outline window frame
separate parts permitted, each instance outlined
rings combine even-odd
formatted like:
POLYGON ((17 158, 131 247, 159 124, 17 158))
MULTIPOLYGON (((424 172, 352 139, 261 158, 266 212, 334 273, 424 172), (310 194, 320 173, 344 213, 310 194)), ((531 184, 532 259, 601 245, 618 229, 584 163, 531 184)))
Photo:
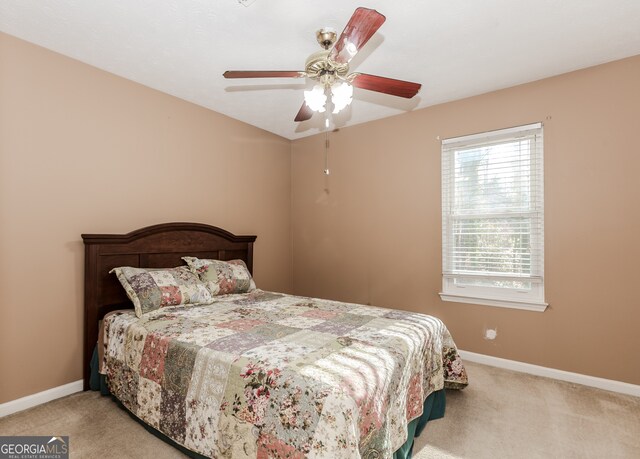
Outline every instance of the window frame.
POLYGON ((544 139, 542 122, 442 140, 441 151, 442 231, 442 290, 439 294, 443 301, 484 305, 543 312, 549 306, 545 301, 544 290, 544 139), (537 131, 534 137, 536 143, 531 152, 530 171, 539 188, 532 194, 529 209, 521 211, 500 212, 483 212, 473 215, 454 214, 453 210, 455 181, 455 160, 456 146, 461 150, 494 142, 514 140, 531 135, 531 131, 537 131), (447 272, 447 260, 453 260, 455 231, 453 222, 471 218, 499 218, 501 215, 505 217, 520 217, 531 218, 532 223, 529 237, 532 245, 539 250, 531 250, 531 266, 535 268, 535 275, 525 276, 503 276, 495 274, 481 274, 466 272, 447 272), (531 289, 465 285, 456 285, 456 279, 477 278, 487 280, 525 280, 530 283, 531 289), (533 223, 537 224, 540 231, 535 231, 533 223))

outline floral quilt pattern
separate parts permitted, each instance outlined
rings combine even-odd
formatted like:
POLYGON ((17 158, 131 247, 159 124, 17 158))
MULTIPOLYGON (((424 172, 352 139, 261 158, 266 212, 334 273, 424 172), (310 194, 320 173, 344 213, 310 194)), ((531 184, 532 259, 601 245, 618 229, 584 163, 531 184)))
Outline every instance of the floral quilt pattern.
POLYGON ((460 389, 467 385, 467 375, 452 338, 443 323, 436 318, 417 313, 287 295, 255 290, 249 293, 218 296, 210 305, 166 307, 149 313, 139 319, 131 312, 119 312, 104 319, 104 370, 112 393, 136 416, 190 450, 213 458, 389 458, 406 440, 408 422, 422 415, 423 403, 429 394, 444 387, 460 389))

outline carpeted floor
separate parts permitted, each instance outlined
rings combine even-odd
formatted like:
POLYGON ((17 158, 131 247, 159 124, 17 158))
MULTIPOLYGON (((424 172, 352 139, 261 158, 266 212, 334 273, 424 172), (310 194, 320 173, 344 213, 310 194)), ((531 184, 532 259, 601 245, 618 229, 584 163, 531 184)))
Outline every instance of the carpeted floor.
POLYGON ((445 418, 429 424, 416 442, 415 459, 439 458, 539 458, 586 459, 640 458, 640 398, 618 394, 588 387, 466 362, 471 385, 462 391, 448 391, 445 418))
MULTIPOLYGON (((640 458, 640 398, 632 397, 466 362, 471 385, 463 391, 448 391, 447 396, 447 411, 444 419, 431 422, 417 441, 414 453, 416 459, 441 458, 640 458)), ((178 451, 150 434, 110 399, 92 391, 76 394, 0 419, 0 435, 70 435, 71 458, 145 458, 156 459, 185 457, 178 451)))

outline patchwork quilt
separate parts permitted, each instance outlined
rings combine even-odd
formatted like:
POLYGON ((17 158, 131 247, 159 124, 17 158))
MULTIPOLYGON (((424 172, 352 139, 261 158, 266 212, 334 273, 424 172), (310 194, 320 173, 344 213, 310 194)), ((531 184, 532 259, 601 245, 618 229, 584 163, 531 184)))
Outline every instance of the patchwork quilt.
POLYGON ((467 384, 466 372, 448 330, 440 320, 424 314, 253 290, 249 293, 219 296, 212 305, 182 305, 163 308, 137 318, 132 311, 114 313, 104 319, 102 372, 106 374, 110 390, 133 414, 190 450, 213 458, 388 458, 407 440, 407 423, 421 415, 424 401, 429 394, 443 388, 464 388, 467 384))

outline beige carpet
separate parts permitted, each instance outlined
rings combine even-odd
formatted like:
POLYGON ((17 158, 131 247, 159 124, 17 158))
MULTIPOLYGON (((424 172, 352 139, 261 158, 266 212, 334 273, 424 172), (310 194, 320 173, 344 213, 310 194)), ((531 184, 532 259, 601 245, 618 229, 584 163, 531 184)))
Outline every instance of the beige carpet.
MULTIPOLYGON (((640 458, 640 398, 626 396, 467 362, 471 385, 463 391, 448 391, 447 396, 447 410, 445 418, 430 423, 417 441, 413 456, 417 459, 443 458, 640 458)), ((148 458, 157 459, 185 457, 176 450, 150 434, 109 398, 94 392, 87 392, 73 395, 0 419, 0 435, 70 435, 71 458, 148 458)))
POLYGON ((415 459, 440 458, 595 458, 602 459, 625 458, 640 459, 640 398, 623 395, 559 381, 466 362, 471 385, 462 391, 448 391, 445 418, 428 424, 416 444, 415 459))

